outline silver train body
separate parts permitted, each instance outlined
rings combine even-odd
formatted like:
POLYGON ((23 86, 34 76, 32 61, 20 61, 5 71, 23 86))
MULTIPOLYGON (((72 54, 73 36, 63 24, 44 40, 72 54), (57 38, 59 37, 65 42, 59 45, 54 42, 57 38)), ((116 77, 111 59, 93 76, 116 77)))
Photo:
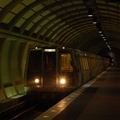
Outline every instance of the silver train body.
POLYGON ((39 92, 43 93, 48 92, 61 92, 64 90, 63 89, 67 91, 71 91, 77 88, 82 85, 96 76, 104 70, 108 68, 109 64, 109 59, 105 58, 92 54, 73 49, 68 48, 64 49, 66 48, 40 48, 35 49, 31 49, 30 52, 28 60, 28 66, 26 72, 26 89, 27 87, 29 93, 34 91, 35 92, 39 92))

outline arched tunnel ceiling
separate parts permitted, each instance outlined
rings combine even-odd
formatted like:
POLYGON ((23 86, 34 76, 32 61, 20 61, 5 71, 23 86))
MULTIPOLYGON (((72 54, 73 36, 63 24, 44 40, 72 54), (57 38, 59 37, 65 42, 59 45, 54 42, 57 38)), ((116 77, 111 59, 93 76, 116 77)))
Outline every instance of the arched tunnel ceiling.
POLYGON ((13 36, 22 37, 25 39, 29 40, 33 40, 39 43, 51 45, 64 46, 79 49, 84 51, 91 52, 96 54, 103 50, 104 49, 119 49, 120 47, 120 43, 119 45, 120 39, 119 40, 120 30, 120 4, 119 0, 0 0, 0 38, 4 38, 6 35, 9 36, 13 36), (93 13, 93 17, 88 17, 88 12, 89 8, 91 8, 93 13), (93 21, 92 23, 94 16, 97 20, 97 24, 93 24, 93 21), (103 40, 103 38, 99 32, 101 29, 103 33, 105 38, 103 40))

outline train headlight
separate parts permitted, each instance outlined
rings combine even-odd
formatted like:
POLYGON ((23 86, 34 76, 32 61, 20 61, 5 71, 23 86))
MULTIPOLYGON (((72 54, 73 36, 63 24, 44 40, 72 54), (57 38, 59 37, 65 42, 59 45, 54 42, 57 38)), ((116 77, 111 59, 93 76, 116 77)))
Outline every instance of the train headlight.
POLYGON ((34 81, 37 85, 40 81, 37 77, 34 81))
POLYGON ((61 78, 60 80, 60 84, 64 85, 66 83, 66 79, 65 78, 61 78))

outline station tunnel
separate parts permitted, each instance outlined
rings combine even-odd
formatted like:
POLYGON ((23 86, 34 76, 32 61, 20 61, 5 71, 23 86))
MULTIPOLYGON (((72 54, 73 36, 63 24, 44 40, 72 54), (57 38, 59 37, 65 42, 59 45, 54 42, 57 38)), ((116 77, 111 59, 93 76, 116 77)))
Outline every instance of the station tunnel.
POLYGON ((25 86, 26 68, 28 61, 28 56, 30 49, 44 47, 44 46, 51 47, 49 46, 58 47, 63 47, 77 49, 90 53, 96 54, 97 55, 111 57, 115 62, 119 64, 120 60, 120 53, 119 55, 120 47, 119 39, 120 31, 120 4, 119 0, 0 0, 0 97, 0 101, 15 95, 25 93, 25 86))

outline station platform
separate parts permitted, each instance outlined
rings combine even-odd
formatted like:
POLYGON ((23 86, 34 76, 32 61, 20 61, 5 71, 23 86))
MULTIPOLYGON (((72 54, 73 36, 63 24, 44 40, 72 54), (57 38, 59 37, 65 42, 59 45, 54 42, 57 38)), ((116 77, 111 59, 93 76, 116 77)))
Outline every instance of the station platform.
POLYGON ((33 120, 120 120, 120 67, 110 67, 105 71, 89 82, 85 84, 72 93, 66 97, 49 109, 33 120))

